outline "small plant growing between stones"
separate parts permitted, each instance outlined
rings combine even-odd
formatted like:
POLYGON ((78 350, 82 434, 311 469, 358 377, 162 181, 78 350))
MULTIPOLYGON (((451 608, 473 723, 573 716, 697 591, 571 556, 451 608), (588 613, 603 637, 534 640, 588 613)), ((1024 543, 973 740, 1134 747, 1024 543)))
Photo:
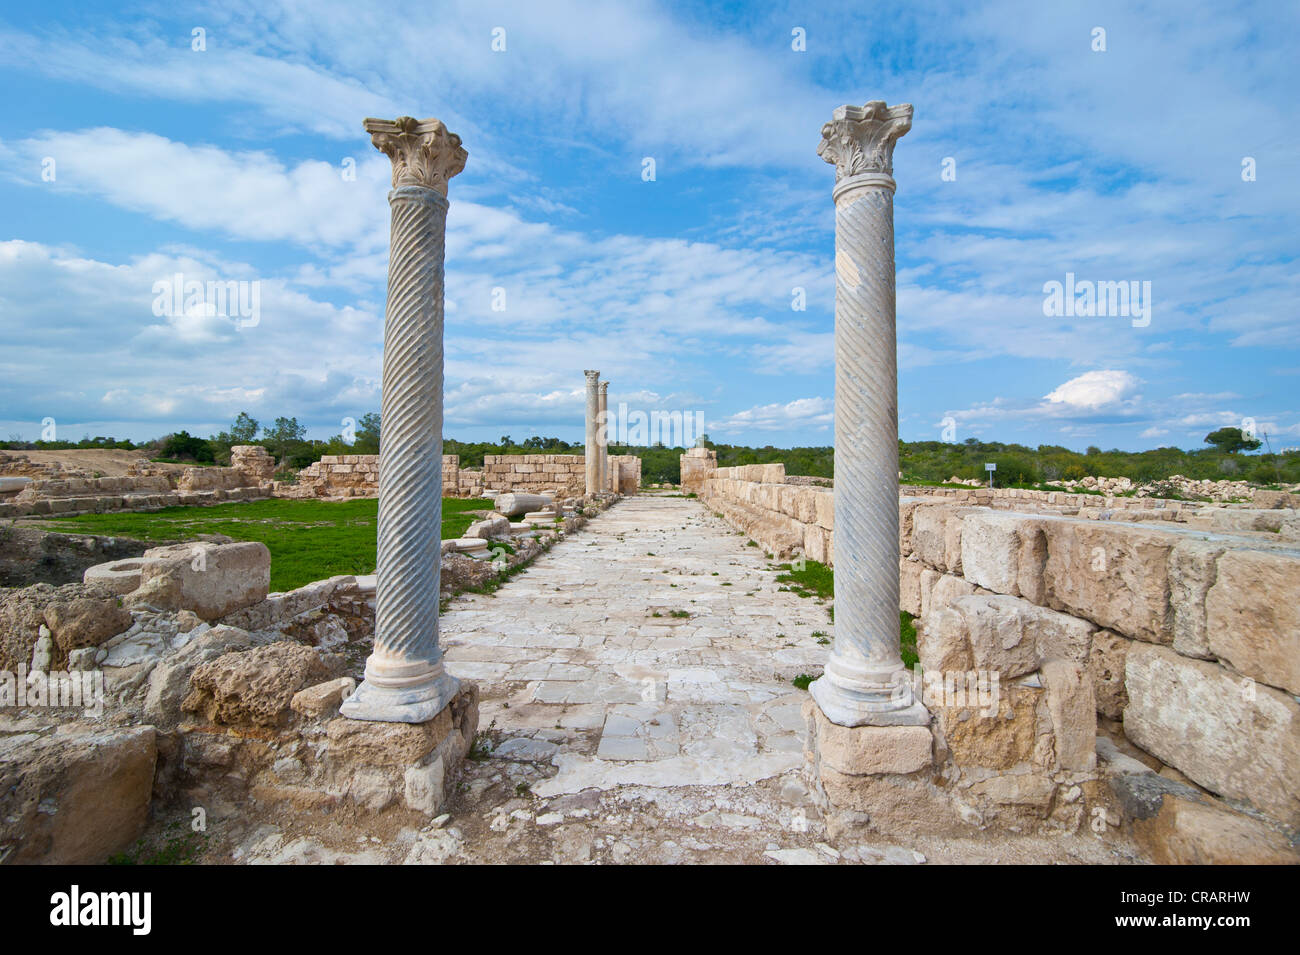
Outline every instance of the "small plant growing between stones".
POLYGON ((800 674, 791 680, 792 685, 798 689, 806 691, 808 687, 817 677, 809 674, 800 674))

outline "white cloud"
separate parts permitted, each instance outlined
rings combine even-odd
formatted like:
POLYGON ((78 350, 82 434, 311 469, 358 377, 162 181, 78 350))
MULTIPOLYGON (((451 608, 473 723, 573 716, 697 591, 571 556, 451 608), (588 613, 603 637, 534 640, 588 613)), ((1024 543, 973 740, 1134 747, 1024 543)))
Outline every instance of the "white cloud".
POLYGON ((1062 384, 1044 397, 1048 402, 1074 409, 1093 411, 1115 404, 1133 395, 1141 383, 1136 377, 1123 370, 1098 370, 1088 372, 1062 384))
POLYGON ((822 396, 798 399, 783 403, 775 403, 757 406, 738 412, 718 421, 709 423, 708 428, 710 432, 716 431, 724 434, 754 430, 761 431, 804 431, 827 432, 834 423, 833 401, 822 396))

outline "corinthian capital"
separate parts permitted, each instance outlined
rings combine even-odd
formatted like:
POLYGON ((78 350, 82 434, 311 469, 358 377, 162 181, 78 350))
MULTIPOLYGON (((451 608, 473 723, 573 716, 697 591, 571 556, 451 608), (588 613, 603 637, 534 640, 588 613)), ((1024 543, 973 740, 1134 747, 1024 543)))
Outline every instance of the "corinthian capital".
POLYGON ((394 188, 413 185, 434 189, 446 197, 449 180, 464 169, 468 157, 459 136, 449 132, 443 123, 436 119, 417 120, 407 115, 392 121, 368 118, 364 122, 364 127, 372 136, 373 145, 391 158, 393 168, 392 183, 394 188))
POLYGON ((861 107, 846 105, 835 109, 832 120, 824 125, 818 153, 825 161, 835 165, 837 182, 847 177, 870 173, 892 174, 892 159, 895 142, 911 128, 913 109, 911 103, 887 107, 884 101, 871 101, 861 107))

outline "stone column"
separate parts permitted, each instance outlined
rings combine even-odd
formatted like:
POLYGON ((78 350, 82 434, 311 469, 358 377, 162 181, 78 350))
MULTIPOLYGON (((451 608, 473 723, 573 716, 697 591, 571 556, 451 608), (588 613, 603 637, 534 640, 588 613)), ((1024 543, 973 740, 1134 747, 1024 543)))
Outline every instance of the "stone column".
POLYGON ((861 107, 840 106, 823 129, 818 154, 837 167, 833 197, 836 209, 835 406, 835 640, 824 675, 810 686, 812 696, 828 721, 845 726, 928 725, 928 711, 908 693, 899 641, 899 517, 895 284, 892 157, 896 140, 911 128, 912 105, 887 106, 880 100, 861 107))
POLYGON ((598 390, 599 370, 585 370, 586 382, 585 481, 585 493, 592 496, 600 491, 600 454, 597 440, 599 405, 598 390))
POLYGON ((392 160, 391 233, 382 376, 377 575, 377 601, 374 649, 366 664, 364 682, 341 707, 342 714, 355 719, 413 723, 429 721, 449 703, 460 685, 443 667, 438 631, 442 495, 441 476, 443 405, 443 269, 448 180, 463 170, 467 156, 459 137, 449 132, 440 120, 402 117, 394 121, 367 119, 364 124, 375 146, 392 160))
POLYGON ((609 381, 603 381, 598 384, 597 441, 600 452, 600 488, 606 491, 615 490, 611 485, 607 427, 608 421, 607 401, 609 381))

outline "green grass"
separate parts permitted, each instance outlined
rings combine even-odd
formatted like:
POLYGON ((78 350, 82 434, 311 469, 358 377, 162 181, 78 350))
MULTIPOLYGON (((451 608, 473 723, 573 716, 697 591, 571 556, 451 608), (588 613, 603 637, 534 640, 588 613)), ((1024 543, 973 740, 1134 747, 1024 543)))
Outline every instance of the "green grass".
POLYGON ((792 685, 797 689, 806 691, 808 687, 817 677, 805 673, 794 677, 791 681, 792 685))
MULTIPOLYGON (((262 501, 229 503, 203 507, 174 506, 154 512, 118 512, 51 519, 49 525, 61 530, 150 541, 189 541, 203 534, 223 534, 236 540, 264 542, 271 553, 271 591, 287 591, 334 575, 374 573, 376 562, 377 500, 365 499, 336 502, 274 499, 262 501)), ((478 499, 444 499, 441 538, 459 538, 475 518, 467 512, 491 506, 478 499)))
POLYGON ((900 611, 900 647, 903 663, 910 671, 918 661, 917 638, 913 615, 904 611, 900 611))
POLYGON ((779 569, 784 572, 776 578, 779 582, 789 585, 789 590, 801 597, 819 597, 825 599, 833 598, 833 572, 831 568, 817 561, 805 560, 803 569, 799 570, 789 563, 779 565, 779 569))

